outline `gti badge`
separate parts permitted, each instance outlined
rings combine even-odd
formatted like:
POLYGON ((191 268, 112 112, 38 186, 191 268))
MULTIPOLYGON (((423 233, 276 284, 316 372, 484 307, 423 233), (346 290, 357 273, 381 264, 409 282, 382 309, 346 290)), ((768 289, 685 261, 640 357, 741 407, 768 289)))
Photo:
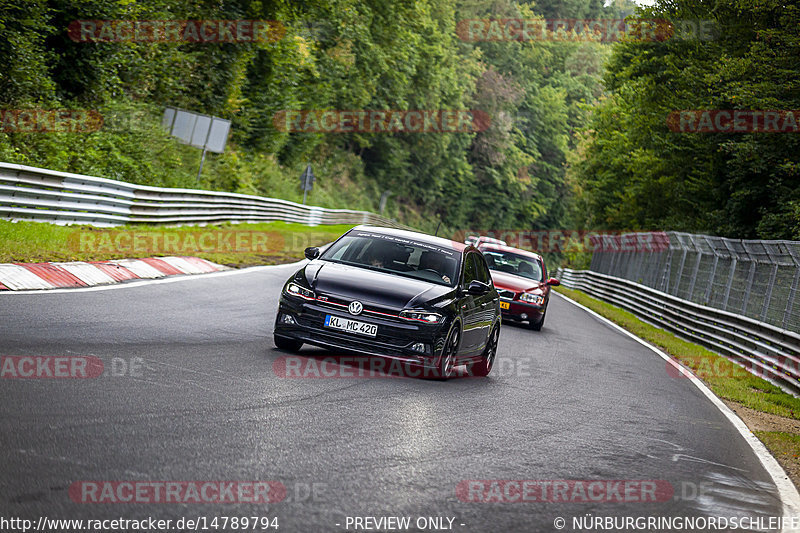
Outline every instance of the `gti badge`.
POLYGON ((358 315, 362 313, 363 307, 362 303, 358 301, 354 301, 349 304, 348 309, 351 315, 358 315))

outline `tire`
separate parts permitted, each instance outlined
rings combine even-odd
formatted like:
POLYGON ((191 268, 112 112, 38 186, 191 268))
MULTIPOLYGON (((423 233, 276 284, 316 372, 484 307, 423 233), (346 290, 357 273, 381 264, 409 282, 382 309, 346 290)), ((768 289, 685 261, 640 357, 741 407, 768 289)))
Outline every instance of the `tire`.
POLYGON ((529 324, 529 328, 535 331, 541 331, 542 328, 544 324, 546 315, 543 315, 540 320, 536 322, 530 321, 529 324))
POLYGON ((471 368, 473 375, 477 377, 484 377, 488 376, 492 369, 496 356, 500 330, 499 326, 495 326, 490 335, 487 341, 487 344, 482 355, 483 359, 481 362, 473 364, 471 368))
POLYGON ((436 368, 435 377, 443 381, 448 379, 453 376, 455 367, 454 363, 461 337, 461 333, 458 325, 454 325, 449 334, 436 368))
POLYGON ((293 339, 276 335, 274 335, 274 342, 276 347, 281 350, 292 352, 298 352, 302 346, 303 342, 293 339))

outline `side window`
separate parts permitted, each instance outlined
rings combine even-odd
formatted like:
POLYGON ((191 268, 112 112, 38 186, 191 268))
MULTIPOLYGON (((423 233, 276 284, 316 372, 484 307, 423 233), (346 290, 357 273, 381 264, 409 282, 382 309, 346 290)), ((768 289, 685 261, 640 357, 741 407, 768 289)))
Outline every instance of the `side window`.
POLYGON ((478 279, 476 259, 476 253, 468 253, 466 259, 464 269, 463 284, 466 288, 472 280, 478 279))
POLYGON ((486 284, 491 285, 492 283, 491 277, 487 266, 485 258, 476 254, 471 254, 476 258, 477 279, 486 284))

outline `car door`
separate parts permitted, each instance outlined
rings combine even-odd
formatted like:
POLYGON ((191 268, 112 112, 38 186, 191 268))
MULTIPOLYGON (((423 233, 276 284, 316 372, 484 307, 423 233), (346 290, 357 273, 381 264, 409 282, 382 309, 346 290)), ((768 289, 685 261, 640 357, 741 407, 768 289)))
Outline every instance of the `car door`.
POLYGON ((463 271, 461 281, 461 290, 460 309, 463 322, 463 331, 460 352, 465 354, 474 351, 476 343, 479 342, 479 335, 476 331, 476 327, 478 319, 479 305, 476 301, 476 297, 468 293, 467 289, 472 281, 478 279, 477 264, 474 252, 469 252, 464 259, 463 264, 463 271))
POLYGON ((491 328, 494 323, 498 311, 499 301, 499 297, 496 290, 494 289, 490 273, 485 258, 480 254, 471 254, 475 256, 476 265, 475 267, 478 280, 488 285, 492 289, 485 294, 474 298, 476 309, 476 341, 475 350, 482 350, 486 343, 491 332, 491 328))

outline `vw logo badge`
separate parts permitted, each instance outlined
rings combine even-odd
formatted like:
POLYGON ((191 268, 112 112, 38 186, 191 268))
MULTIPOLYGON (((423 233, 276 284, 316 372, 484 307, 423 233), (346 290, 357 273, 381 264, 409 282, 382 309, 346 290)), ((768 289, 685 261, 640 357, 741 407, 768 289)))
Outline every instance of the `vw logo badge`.
POLYGON ((348 309, 351 315, 358 315, 362 313, 363 307, 362 303, 358 301, 354 301, 349 304, 348 309))

